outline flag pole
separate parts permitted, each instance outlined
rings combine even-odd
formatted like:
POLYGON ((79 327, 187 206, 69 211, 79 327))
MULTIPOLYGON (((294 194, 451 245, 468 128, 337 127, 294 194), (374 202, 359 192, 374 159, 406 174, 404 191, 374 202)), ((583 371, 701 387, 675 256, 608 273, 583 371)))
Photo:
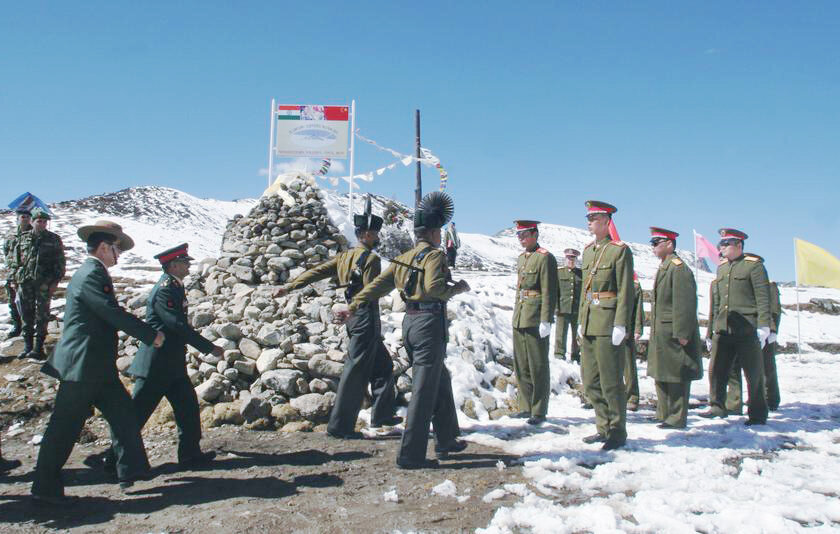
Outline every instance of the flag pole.
POLYGON ((795 271, 795 287, 796 301, 797 323, 798 336, 797 343, 798 357, 800 361, 802 356, 801 345, 801 329, 800 306, 799 299, 798 276, 798 258, 796 246, 796 238, 794 238, 794 249, 795 271))
POLYGON ((351 117, 350 150, 349 194, 348 213, 348 219, 352 224, 353 220, 353 188, 354 166, 354 159, 355 153, 354 149, 355 129, 355 98, 351 102, 351 117))
MULTIPOLYGON (((697 232, 693 228, 694 248, 694 256, 695 254, 694 263, 694 274, 695 280, 698 280, 698 268, 699 258, 697 252, 697 232)), ((698 289, 699 291, 699 284, 698 289)))
POLYGON ((275 110, 275 100, 273 97, 271 101, 270 118, 270 136, 269 147, 268 178, 268 187, 272 186, 272 175, 273 169, 274 149, 275 125, 274 108, 275 110))

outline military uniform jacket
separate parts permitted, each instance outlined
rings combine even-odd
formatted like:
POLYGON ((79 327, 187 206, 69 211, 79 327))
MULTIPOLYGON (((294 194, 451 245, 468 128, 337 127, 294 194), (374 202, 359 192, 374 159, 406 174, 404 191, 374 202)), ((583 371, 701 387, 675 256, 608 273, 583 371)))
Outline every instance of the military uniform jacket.
POLYGON ((21 230, 19 225, 14 229, 6 234, 3 247, 3 253, 8 273, 7 279, 14 279, 14 274, 16 270, 15 246, 20 237, 23 232, 21 230))
POLYGON ((56 233, 45 230, 37 234, 33 231, 23 232, 17 240, 15 244, 13 253, 16 265, 15 278, 17 282, 34 281, 39 283, 52 284, 61 280, 65 273, 65 257, 63 244, 61 239, 56 233))
POLYGON ((148 299, 146 313, 146 321, 153 328, 166 334, 164 344, 159 348, 155 348, 150 344, 142 344, 128 370, 129 374, 142 378, 159 377, 167 379, 186 376, 186 344, 190 344, 203 353, 210 353, 215 346, 191 327, 187 317, 187 301, 183 284, 174 276, 164 273, 153 288, 148 299))
POLYGON ((772 332, 778 333, 781 317, 780 293, 776 282, 769 282, 770 300, 770 308, 772 321, 771 328, 772 332))
POLYGON ((743 255, 733 261, 725 261, 719 266, 712 293, 713 321, 712 326, 714 333, 742 335, 755 335, 755 329, 762 327, 771 327, 771 321, 769 281, 766 270, 758 257, 750 255, 743 255))
MULTIPOLYGON (((286 286, 291 290, 298 289, 320 280, 330 277, 335 277, 339 285, 344 286, 350 282, 351 275, 361 255, 369 249, 359 244, 355 248, 337 254, 332 258, 303 273, 286 286)), ((365 261, 362 272, 362 283, 366 286, 381 273, 381 258, 372 250, 365 261)))
POLYGON ((701 350, 697 310, 696 282, 690 268, 675 254, 670 254, 660 265, 657 271, 652 294, 652 302, 650 319, 651 333, 648 355, 648 375, 659 381, 668 382, 680 382, 702 378, 701 350), (684 347, 679 344, 678 339, 687 339, 688 343, 684 347))
POLYGON ((604 336, 611 335, 614 326, 624 326, 628 332, 632 329, 631 314, 634 305, 633 296, 633 256, 628 246, 621 241, 611 241, 608 237, 599 241, 590 243, 583 251, 583 283, 579 315, 579 322, 583 335, 591 336, 596 335, 604 336), (612 292, 616 296, 608 296, 612 292))
POLYGON ((152 344, 157 334, 156 330, 119 306, 115 298, 112 281, 104 265, 97 258, 89 257, 82 264, 73 276, 66 291, 66 304, 64 316, 64 330, 54 352, 44 367, 43 372, 65 381, 86 382, 110 382, 118 380, 116 361, 118 337, 117 332, 121 330, 147 344, 152 344))
POLYGON ((582 279, 582 273, 581 269, 575 267, 571 268, 564 266, 557 269, 557 286, 558 290, 557 307, 556 314, 577 314, 580 304, 580 299, 582 279))
POLYGON ((453 248, 458 249, 461 245, 459 237, 456 230, 450 229, 448 226, 445 235, 445 243, 444 243, 447 248, 453 248))
POLYGON ((538 246, 534 251, 521 253, 517 261, 517 287, 513 315, 513 328, 524 328, 537 327, 542 322, 548 323, 553 322, 556 308, 558 292, 557 287, 557 265, 555 257, 548 251, 538 246))
POLYGON ((634 304, 633 311, 631 315, 631 320, 629 324, 633 324, 633 334, 637 334, 641 336, 643 332, 643 327, 645 318, 643 302, 643 294, 641 286, 638 281, 634 280, 634 288, 633 292, 634 298, 634 304))
POLYGON ((396 288, 403 292, 407 301, 438 302, 445 302, 455 295, 454 286, 448 284, 451 277, 443 251, 424 240, 420 240, 411 250, 396 257, 396 261, 423 269, 423 273, 418 273, 416 286, 411 294, 407 294, 406 285, 409 280, 412 270, 395 262, 391 263, 389 267, 363 288, 354 298, 350 306, 351 311, 357 309, 362 303, 375 301, 396 288), (418 254, 426 249, 430 249, 419 263, 414 260, 418 254))

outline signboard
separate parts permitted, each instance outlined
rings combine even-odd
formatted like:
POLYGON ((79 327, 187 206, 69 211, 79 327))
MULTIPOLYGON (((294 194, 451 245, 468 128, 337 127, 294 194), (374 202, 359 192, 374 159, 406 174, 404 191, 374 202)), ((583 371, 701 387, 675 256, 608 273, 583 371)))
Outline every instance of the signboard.
POLYGON ((274 111, 275 119, 275 155, 281 157, 298 157, 344 159, 348 157, 348 138, 349 106, 287 105, 278 105, 274 111))

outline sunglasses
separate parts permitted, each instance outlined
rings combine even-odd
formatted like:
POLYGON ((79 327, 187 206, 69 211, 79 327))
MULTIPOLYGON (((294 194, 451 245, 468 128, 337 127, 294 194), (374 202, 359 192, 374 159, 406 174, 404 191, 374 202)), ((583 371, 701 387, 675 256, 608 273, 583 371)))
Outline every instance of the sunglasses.
POLYGON ((740 240, 731 238, 726 238, 728 239, 723 239, 719 241, 719 247, 734 246, 740 243, 740 240))

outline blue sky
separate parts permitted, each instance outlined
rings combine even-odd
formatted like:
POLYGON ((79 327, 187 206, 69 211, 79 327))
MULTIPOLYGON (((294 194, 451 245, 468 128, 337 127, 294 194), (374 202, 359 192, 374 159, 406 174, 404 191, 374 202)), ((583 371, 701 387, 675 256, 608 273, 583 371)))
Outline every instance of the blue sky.
MULTIPOLYGON (((284 103, 357 104, 357 125, 362 134, 403 153, 413 150, 415 108, 421 110, 423 143, 436 153, 449 173, 459 230, 494 234, 519 217, 583 227, 585 199, 596 198, 619 206, 616 221, 623 239, 645 241, 650 224, 675 229, 685 237, 679 246, 689 247, 692 228, 711 238, 718 226, 736 226, 751 235, 746 248, 764 256, 772 278, 793 279, 792 237, 805 238, 840 256, 838 202, 840 98, 840 4, 833 2, 521 2, 426 2, 412 6, 395 2, 117 2, 7 2, 0 25, 0 176, 9 200, 25 189, 53 202, 144 184, 166 185, 203 197, 227 199, 258 196, 266 185, 269 99, 284 103)), ((409 202, 413 197, 414 169, 399 167, 362 188, 409 202)), ((363 144, 357 150, 356 172, 369 172, 394 161, 392 157, 363 144)), ((424 190, 437 189, 437 173, 424 168, 424 190)))

